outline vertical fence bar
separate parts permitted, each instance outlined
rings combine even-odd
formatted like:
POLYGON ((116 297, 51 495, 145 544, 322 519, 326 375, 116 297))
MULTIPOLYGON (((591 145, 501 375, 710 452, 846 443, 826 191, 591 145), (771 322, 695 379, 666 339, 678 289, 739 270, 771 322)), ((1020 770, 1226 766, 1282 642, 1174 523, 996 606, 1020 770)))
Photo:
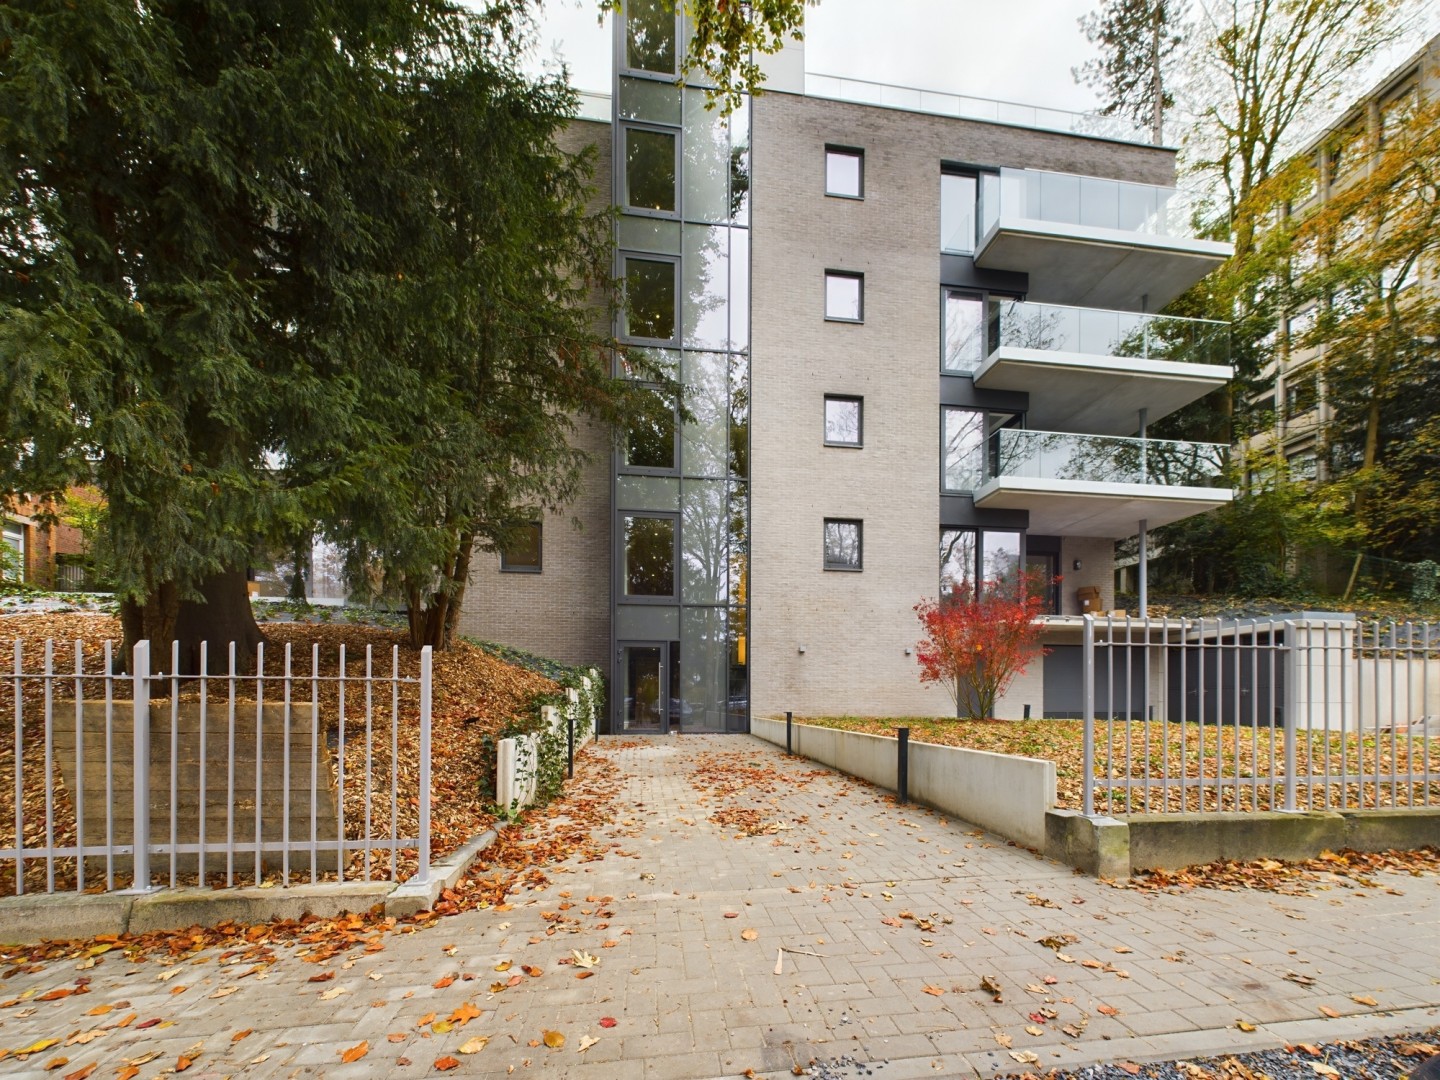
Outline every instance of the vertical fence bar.
POLYGON ((1285 622, 1284 627, 1284 644, 1286 648, 1286 664, 1284 668, 1284 748, 1284 808, 1293 813, 1296 808, 1295 742, 1300 726, 1300 711, 1296 704, 1300 696, 1300 651, 1295 622, 1285 622))
POLYGON ((1107 747, 1104 764, 1106 775, 1107 814, 1113 815, 1115 791, 1114 776, 1115 741, 1114 736, 1114 728, 1116 697, 1114 688, 1115 662, 1114 654, 1115 640, 1113 621, 1113 614, 1106 614, 1106 632, 1104 645, 1107 662, 1107 684, 1106 715, 1107 747))
POLYGON ((373 730, 372 726, 373 706, 373 645, 367 644, 365 656, 365 768, 364 787, 365 791, 364 812, 363 853, 364 857, 363 880, 370 881, 371 853, 369 843, 371 836, 371 809, 373 798, 373 730))
POLYGON ((338 664, 337 771, 337 834, 336 838, 337 878, 345 881, 345 782, 346 778, 345 763, 346 683, 346 646, 342 642, 339 647, 338 664))
POLYGON ((132 667, 133 707, 134 798, 133 803, 133 887, 136 891, 147 890, 150 886, 149 846, 150 842, 150 712, 149 708, 150 686, 150 642, 142 638, 134 647, 132 667))
MULTIPOLYGON (((1272 621, 1271 628, 1270 648, 1268 652, 1268 684, 1271 690, 1269 705, 1269 724, 1267 790, 1266 809, 1274 811, 1277 799, 1277 762, 1276 737, 1283 732, 1283 721, 1280 733, 1276 729, 1276 719, 1280 714, 1281 704, 1280 687, 1276 679, 1276 660, 1277 650, 1281 643, 1283 630, 1278 635, 1272 621)), ((1293 693, 1293 687, 1289 692, 1293 693)))
MULTIPOLYGON (((1082 693, 1083 759, 1082 811, 1085 816, 1094 816, 1094 776, 1095 754, 1094 707, 1094 617, 1088 614, 1083 617, 1082 642, 1082 693)), ((787 713, 787 737, 788 733, 788 717, 787 713)))
POLYGON ((114 748, 113 744, 114 706, 114 672, 112 643, 107 640, 104 644, 103 660, 104 666, 104 741, 106 814, 105 835, 106 867, 105 871, 106 891, 114 890, 114 748))
POLYGON ((85 888, 85 797, 84 762, 85 758, 84 717, 84 643, 77 639, 74 643, 75 681, 75 706, 76 786, 73 800, 76 820, 76 893, 83 893, 85 888))
MULTIPOLYGON (((1259 810, 1260 759, 1258 733, 1260 718, 1259 706, 1260 698, 1260 685, 1258 668, 1260 655, 1260 637, 1258 629, 1252 636, 1251 647, 1249 651, 1250 662, 1251 712, 1250 720, 1251 746, 1250 769, 1251 776, 1250 795, 1250 811, 1259 810)), ((1273 621, 1270 629, 1273 637, 1273 621)))
POLYGON ((1233 682, 1232 707, 1233 715, 1233 744, 1231 755, 1233 810, 1238 812, 1241 808, 1241 754, 1242 740, 1241 727, 1242 709, 1240 679, 1242 664, 1243 649, 1240 628, 1240 621, 1237 616, 1233 621, 1231 642, 1233 682))
MULTIPOLYGON (((1381 749, 1383 738, 1381 727, 1382 721, 1382 714, 1380 693, 1381 671, 1381 652, 1380 621, 1373 620, 1372 633, 1374 664, 1372 679, 1373 688, 1374 736, 1373 756, 1374 760, 1374 803, 1378 808, 1382 783, 1382 761, 1381 749)), ((1359 809, 1364 809, 1363 787, 1359 809)))
POLYGON ((263 750, 264 744, 263 721, 264 695, 264 641, 257 644, 255 677, 256 683, 256 700, 254 757, 255 777, 254 836, 255 840, 254 867, 255 883, 258 887, 262 882, 263 842, 262 828, 263 818, 263 750))
MULTIPOLYGON (((54 784, 53 712, 54 640, 47 637, 45 644, 44 661, 44 774, 46 871, 47 893, 53 893, 55 888, 54 829, 54 784)), ((23 838, 17 833, 17 847, 23 845, 23 838)))
MULTIPOLYGON (((1198 621, 1199 631, 1197 639, 1197 697, 1198 729, 1197 727, 1199 777, 1197 793, 1198 797, 1197 811, 1204 812, 1206 787, 1205 776, 1207 722, 1206 717, 1205 672, 1206 650, 1206 623, 1203 617, 1198 621)), ((1218 635, 1220 622, 1217 618, 1216 625, 1218 635)))
POLYGON ((427 645, 421 650, 420 685, 419 837, 419 864, 417 870, 417 880, 421 883, 427 883, 430 879, 431 845, 430 825, 431 805, 431 745, 433 653, 431 646, 427 645))
POLYGON ((287 641, 284 652, 283 680, 283 695, 281 715, 283 728, 281 741, 282 763, 281 771, 282 787, 281 856, 282 882, 285 887, 289 886, 290 863, 291 754, 291 730, 293 675, 293 644, 287 641))
MULTIPOLYGON (((1131 620, 1127 609, 1125 614, 1124 629, 1125 635, 1124 658, 1124 700, 1123 725, 1125 740, 1125 787, 1124 806, 1125 812, 1130 813, 1135 811, 1133 789, 1134 777, 1136 769, 1133 737, 1134 725, 1134 716, 1132 696, 1133 680, 1132 659, 1133 653, 1131 620)), ((1111 708, 1114 709, 1114 701, 1112 697, 1111 708)))
MULTIPOLYGON (((1170 765, 1170 726, 1168 692, 1168 659, 1170 635, 1168 614, 1162 617, 1159 653, 1159 669, 1161 693, 1161 710, 1160 725, 1162 753, 1162 813, 1170 811, 1169 797, 1171 788, 1170 765)), ((1147 671, 1149 666, 1149 660, 1147 655, 1147 671)))
POLYGON ((16 854, 15 861, 16 895, 24 894, 24 802, 23 798, 24 782, 23 755, 24 748, 23 731, 23 689, 22 684, 23 662, 23 647, 21 639, 17 636, 13 644, 14 735, 15 785, 13 813, 16 854))
POLYGON ((398 727, 400 674, 399 669, 399 648, 396 644, 392 649, 390 769, 391 774, 390 811, 390 868, 392 880, 398 880, 398 847, 397 842, 399 835, 398 812, 398 727))
POLYGON ((312 883, 318 882, 318 824, 317 813, 319 801, 318 744, 320 736, 318 696, 318 688, 320 677, 320 649, 318 641, 312 644, 310 677, 311 697, 310 766, 310 826, 309 853, 312 883))
POLYGON ((576 717, 579 707, 576 696, 571 696, 568 702, 566 714, 567 720, 567 778, 574 778, 575 734, 576 717))
POLYGON ((227 887, 233 887, 234 882, 235 828, 235 768, 236 746, 237 664, 236 643, 232 640, 228 646, 227 711, 227 735, 228 739, 226 837, 226 875, 227 887))
MULTIPOLYGON (((170 771, 169 884, 173 889, 177 884, 178 809, 179 721, 179 640, 173 640, 171 646, 170 669, 170 728, 169 767, 170 771)), ((200 876, 200 882, 203 886, 203 871, 200 876)))
POLYGON ((1422 749, 1423 759, 1422 768, 1424 805, 1428 807, 1431 803, 1432 795, 1432 786, 1430 780, 1430 755, 1432 736, 1430 730, 1431 715, 1430 711, 1429 678, 1431 643, 1431 632, 1429 620, 1422 623, 1423 644, 1421 656, 1422 672, 1421 698, 1422 702, 1422 749))
MULTIPOLYGON (((1324 628, 1324 653, 1327 676, 1338 669, 1338 699, 1335 704, 1340 738, 1340 767, 1337 805, 1342 809, 1347 805, 1349 796, 1349 728, 1345 701, 1346 671, 1350 657, 1345 645, 1344 627, 1333 628, 1327 623, 1324 628), (1338 664, 1332 657, 1338 651, 1338 664)), ((1329 682, 1327 680, 1327 698, 1325 714, 1327 738, 1330 732, 1329 682)))
MULTIPOLYGON (((1390 804, 1392 808, 1398 806, 1398 739, 1397 726, 1399 698, 1396 678, 1399 653, 1399 642, 1397 625, 1393 617, 1390 621, 1390 643, 1389 658, 1390 680, 1390 721, 1389 725, 1390 745, 1390 804)), ((1377 788, 1376 808, 1380 806, 1379 792, 1377 788)))
POLYGON ((1406 621, 1405 626, 1404 669, 1404 683, 1405 705, 1403 715, 1405 722, 1406 763, 1405 806, 1414 807, 1414 735, 1416 714, 1414 710, 1414 675, 1415 667, 1414 644, 1414 623, 1406 621))
MULTIPOLYGON (((199 700, 198 707, 198 740, 197 859, 196 865, 197 883, 203 887, 206 882, 206 845, 208 829, 208 686, 210 675, 209 668, 208 641, 201 641, 198 675, 199 700)), ((178 816, 176 803, 172 802, 171 809, 172 822, 178 816)), ((178 707, 173 714, 172 727, 178 727, 178 707)), ((177 679, 172 700, 179 697, 177 679)))
POLYGON ((1188 640, 1191 634, 1192 622, 1182 617, 1180 621, 1179 647, 1180 763, 1180 812, 1188 812, 1189 808, 1188 797, 1190 768, 1187 747, 1191 709, 1188 694, 1188 679, 1189 659, 1188 640))

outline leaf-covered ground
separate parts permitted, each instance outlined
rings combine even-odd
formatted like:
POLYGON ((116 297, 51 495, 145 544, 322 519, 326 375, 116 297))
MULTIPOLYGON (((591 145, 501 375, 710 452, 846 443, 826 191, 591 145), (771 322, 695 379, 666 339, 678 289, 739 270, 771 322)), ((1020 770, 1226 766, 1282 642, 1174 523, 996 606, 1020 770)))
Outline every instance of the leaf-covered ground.
MULTIPOLYGON (((1264 728, 1154 722, 1110 725, 1097 723, 1096 775, 1100 780, 1096 795, 1097 809, 1107 813, 1273 809, 1283 806, 1283 782, 1261 781, 1262 776, 1284 777, 1284 733, 1264 728), (1180 776, 1208 779, 1205 787, 1175 783, 1180 776)), ((1392 774, 1406 775, 1413 757, 1417 773, 1433 773, 1440 762, 1440 739, 1385 734, 1361 737, 1302 733, 1296 751, 1297 802, 1300 809, 1440 805, 1440 785, 1391 781, 1392 774), (1346 777, 1326 783, 1312 777, 1346 777)), ((797 722, 893 737, 898 726, 909 727, 911 740, 1054 761, 1057 777, 1057 805, 1062 808, 1081 809, 1084 769, 1083 722, 1070 720, 974 721, 927 717, 795 717, 797 722)))
MULTIPOLYGON (((390 836, 392 768, 397 778, 394 808, 400 836, 418 836, 419 720, 417 683, 401 682, 393 699, 388 685, 377 685, 373 698, 374 739, 364 740, 365 687, 356 677, 364 673, 368 648, 374 674, 388 676, 396 669, 403 680, 418 677, 420 657, 399 631, 363 626, 290 622, 267 625, 265 654, 266 700, 280 699, 288 645, 296 699, 309 703, 311 690, 302 680, 310 674, 318 645, 318 707, 329 746, 338 753, 340 647, 345 647, 347 676, 344 809, 347 837, 362 836, 368 816, 371 836, 390 836), (368 754, 372 780, 368 794, 362 779, 368 754), (397 753, 391 761, 392 734, 397 753), (392 732, 392 705, 397 720, 392 732)), ((556 688, 548 678, 500 660, 464 641, 434 656, 432 723, 432 853, 437 859, 493 824, 488 738, 524 709, 534 695, 556 688)), ((64 613, 0 616, 0 654, 11 671, 16 639, 21 640, 23 671, 43 670, 44 639, 54 638, 54 668, 74 672, 75 642, 81 642, 86 674, 104 672, 104 642, 120 640, 119 620, 103 614, 64 613)), ((28 844, 44 843, 48 822, 57 847, 74 842, 75 818, 65 777, 57 770, 48 809, 45 790, 44 687, 40 680, 22 681, 24 833, 28 844)), ((12 846, 15 832, 15 704, 12 680, 0 683, 0 838, 0 847, 12 846)), ((54 683, 54 703, 61 716, 75 693, 73 679, 54 683)), ((75 888, 74 860, 56 861, 57 888, 75 888)), ((46 866, 32 859, 26 867, 27 889, 44 888, 46 866)), ((370 876, 390 877, 389 851, 380 851, 371 859, 370 876)), ((14 863, 0 864, 0 896, 14 892, 14 863)), ((87 859, 87 887, 103 884, 103 860, 87 859)), ((414 867, 416 855, 412 849, 400 852, 398 870, 402 879, 414 867)), ((104 696, 103 680, 85 679, 85 696, 104 696)), ((357 877, 364 857, 355 852, 348 874, 357 877)), ((157 883, 169 884, 168 865, 156 868, 157 883)), ((253 680, 239 694, 254 699, 253 680)), ((181 699, 197 692, 182 683, 181 699)), ((128 697, 128 689, 116 687, 116 697, 128 697)))

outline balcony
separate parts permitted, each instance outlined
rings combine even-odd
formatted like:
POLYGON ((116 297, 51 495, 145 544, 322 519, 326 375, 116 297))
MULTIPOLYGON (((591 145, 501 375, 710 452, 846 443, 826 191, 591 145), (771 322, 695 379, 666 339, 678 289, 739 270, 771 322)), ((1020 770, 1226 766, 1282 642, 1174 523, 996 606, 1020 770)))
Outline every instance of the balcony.
POLYGON ((1032 533, 1118 539, 1135 533, 1142 518, 1153 528, 1198 514, 1232 501, 1230 489, 1214 486, 1220 479, 1227 448, 1214 444, 1083 435, 1030 430, 1003 429, 989 438, 974 505, 987 509, 1027 509, 1032 533))
POLYGON ((982 184, 975 262, 978 267, 1028 272, 1030 300, 1105 308, 1134 308, 1142 303, 1151 311, 1163 307, 1218 266, 1232 253, 1232 245, 1191 237, 1186 211, 1172 188, 1034 170, 1002 169, 998 180, 982 184))
POLYGON ((1028 422, 1041 429, 1123 435, 1137 431, 1142 408, 1151 423, 1225 385, 1231 379, 1229 325, 1223 322, 991 299, 987 310, 987 356, 973 374, 976 387, 1030 393, 1028 422))

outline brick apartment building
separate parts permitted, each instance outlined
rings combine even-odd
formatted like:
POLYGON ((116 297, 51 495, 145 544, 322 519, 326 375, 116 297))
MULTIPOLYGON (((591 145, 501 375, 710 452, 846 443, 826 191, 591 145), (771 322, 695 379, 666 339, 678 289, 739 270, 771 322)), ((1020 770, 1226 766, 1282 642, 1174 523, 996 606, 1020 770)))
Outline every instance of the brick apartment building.
POLYGON ((615 331, 628 350, 649 349, 683 380, 693 421, 633 432, 618 453, 596 432, 585 490, 567 514, 537 521, 526 543, 503 555, 477 556, 460 629, 568 661, 597 664, 611 679, 610 731, 745 731, 752 712, 941 714, 952 708, 942 689, 920 686, 912 650, 919 632, 912 605, 964 581, 1005 579, 1026 568, 1060 580, 1048 597, 1047 658, 1010 691, 1002 715, 1078 713, 1080 614, 1111 608, 1115 541, 1223 504, 1233 495, 1218 480, 1223 448, 1146 439, 1146 427, 1231 378, 1225 325, 1151 315, 1219 264, 1230 247, 1193 238, 1173 201, 1174 153, 1095 118, 807 74, 800 43, 769 59, 766 91, 729 116, 705 108, 704 90, 675 85, 686 28, 651 0, 629 0, 615 19, 615 75, 610 101, 592 100, 567 133, 573 145, 595 144, 617 215, 617 276, 625 282, 627 311, 615 331))

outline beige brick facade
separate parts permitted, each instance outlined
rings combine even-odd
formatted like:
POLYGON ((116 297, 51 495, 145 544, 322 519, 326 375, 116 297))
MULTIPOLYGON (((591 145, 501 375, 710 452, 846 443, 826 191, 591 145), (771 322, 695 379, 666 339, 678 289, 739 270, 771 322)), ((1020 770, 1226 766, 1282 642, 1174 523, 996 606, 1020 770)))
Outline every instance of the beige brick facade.
MULTIPOLYGON (((944 714, 952 707, 943 690, 921 687, 913 654, 919 628, 911 605, 937 592, 939 523, 940 167, 943 161, 1052 170, 1153 183, 1173 180, 1173 157, 1168 151, 775 93, 754 102, 753 383, 752 710, 757 716, 792 709, 815 713, 944 714), (822 570, 822 521, 829 516, 864 520, 864 569, 860 574, 822 570), (822 446, 823 395, 828 392, 864 396, 864 448, 857 450, 822 446), (823 319, 823 272, 830 268, 865 274, 864 325, 829 323, 823 319), (824 196, 824 147, 829 142, 865 151, 865 197, 861 202, 824 196)), ((1076 611, 1075 589, 1082 584, 1100 584, 1108 607, 1113 546, 1108 540, 1064 540, 1061 567, 1080 557, 1084 570, 1066 575, 1063 612, 1076 611)), ((1009 699, 1031 698, 1039 716, 1039 664, 1009 699)))
MULTIPOLYGON (((611 514, 610 507, 611 441, 605 430, 584 423, 577 428, 576 444, 589 455, 577 499, 562 513, 546 515, 542 526, 542 570, 540 574, 501 572, 498 552, 476 549, 469 582, 458 625, 460 633, 523 649, 569 664, 597 665, 606 670, 609 640, 611 514)), ((573 123, 560 141, 563 148, 573 152, 589 144, 597 147, 594 208, 610 205, 611 127, 607 124, 581 121, 573 123)))

